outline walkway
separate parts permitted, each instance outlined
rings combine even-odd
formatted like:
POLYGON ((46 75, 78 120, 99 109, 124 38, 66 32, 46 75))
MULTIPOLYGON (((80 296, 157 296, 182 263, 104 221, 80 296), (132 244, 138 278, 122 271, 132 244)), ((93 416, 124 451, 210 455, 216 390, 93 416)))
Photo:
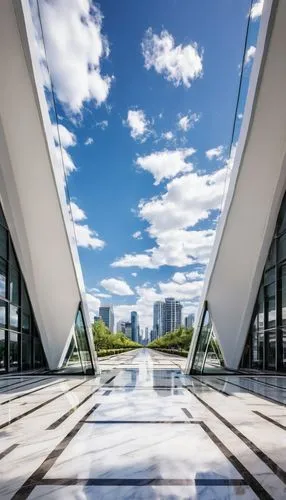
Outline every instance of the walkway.
POLYGON ((0 402, 2 409, 0 417, 0 499, 47 499, 51 500, 74 499, 117 499, 181 499, 286 499, 286 377, 239 377, 235 376, 185 377, 180 369, 186 362, 182 358, 142 349, 101 360, 102 374, 98 378, 32 376, 0 378, 0 402))

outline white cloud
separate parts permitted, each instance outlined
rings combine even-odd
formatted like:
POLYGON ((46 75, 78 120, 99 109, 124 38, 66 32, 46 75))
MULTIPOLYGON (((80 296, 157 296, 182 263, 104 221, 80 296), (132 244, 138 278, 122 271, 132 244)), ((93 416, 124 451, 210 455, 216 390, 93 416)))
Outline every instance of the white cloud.
POLYGON ((128 284, 128 283, 123 280, 112 278, 108 278, 110 279, 104 279, 100 282, 101 286, 113 294, 122 296, 133 295, 134 295, 134 293, 128 284))
POLYGON ((168 31, 164 30, 158 35, 153 33, 150 27, 146 32, 141 45, 146 70, 150 70, 153 66, 157 73, 161 74, 169 81, 173 83, 176 87, 182 84, 189 89, 192 81, 202 76, 203 72, 203 50, 199 51, 197 43, 190 43, 187 45, 175 45, 175 41, 173 37, 168 31))
POLYGON ((101 249, 105 246, 105 242, 103 240, 99 239, 98 234, 93 230, 86 224, 82 225, 76 222, 75 221, 74 226, 76 238, 76 242, 79 247, 82 247, 92 249, 101 249))
POLYGON ((197 271, 193 271, 191 272, 176 272, 172 277, 172 281, 176 282, 174 283, 182 284, 186 282, 188 280, 203 280, 203 274, 202 274, 197 271))
POLYGON ((184 149, 168 150, 152 153, 149 155, 137 158, 136 163, 141 169, 148 171, 153 175, 155 180, 154 184, 157 185, 163 180, 173 178, 178 174, 184 172, 191 171, 193 167, 192 163, 187 162, 186 159, 195 153, 195 149, 191 148, 182 148, 184 149))
POLYGON ((224 161, 222 168, 212 173, 202 174, 195 172, 188 173, 172 180, 168 183, 164 192, 158 196, 146 201, 141 201, 138 208, 138 216, 148 224, 147 233, 155 240, 156 245, 142 253, 134 254, 126 254, 112 263, 113 267, 133 267, 157 269, 164 265, 181 267, 193 264, 207 264, 215 236, 213 221, 210 225, 211 229, 205 230, 198 230, 194 227, 201 221, 208 219, 212 211, 220 211, 223 203, 223 197, 227 192, 230 172, 233 164, 236 147, 234 145, 230 158, 224 161))
POLYGON ((84 145, 90 145, 94 143, 94 139, 91 137, 89 137, 85 140, 84 145))
POLYGON ((190 113, 189 111, 189 113, 185 115, 179 114, 178 117, 178 128, 183 131, 186 132, 191 128, 193 128, 196 122, 197 123, 200 119, 200 114, 196 113, 190 113))
POLYGON ((140 109, 135 110, 129 109, 127 115, 127 119, 122 122, 127 126, 130 127, 130 133, 132 138, 136 140, 140 140, 141 142, 145 141, 149 132, 150 132, 149 127, 150 124, 145 115, 144 111, 140 109))
POLYGON ((98 7, 93 4, 91 0, 69 0, 58 0, 54 2, 47 0, 40 1, 40 10, 48 61, 46 61, 41 35, 41 31, 38 16, 36 0, 32 0, 31 4, 36 33, 41 65, 43 69, 45 85, 49 87, 49 77, 47 73, 47 65, 48 65, 56 94, 61 103, 72 113, 79 113, 85 102, 93 101, 96 105, 100 105, 107 99, 113 77, 101 74, 101 60, 109 55, 108 39, 102 34, 102 27, 103 17, 98 7))
POLYGON ((130 274, 134 277, 137 277, 137 273, 135 272, 134 272, 130 274))
POLYGON ((174 137, 174 135, 172 131, 168 131, 164 133, 163 132, 162 137, 163 139, 168 140, 168 141, 173 139, 174 137))
POLYGON ((71 201, 70 204, 71 213, 74 221, 77 222, 84 220, 87 218, 85 213, 75 202, 71 201))
POLYGON ((256 51, 256 47, 255 47, 251 45, 246 52, 245 59, 245 65, 247 65, 251 62, 254 57, 256 51))
POLYGON ((100 298, 105 298, 103 299, 111 298, 112 296, 112 295, 104 293, 100 293, 102 292, 96 294, 96 296, 100 298))
POLYGON ((242 112, 241 114, 240 112, 237 116, 238 119, 241 120, 242 120, 243 116, 242 112))
POLYGON ((264 0, 257 0, 253 5, 250 14, 252 20, 255 20, 262 15, 264 0))
POLYGON ((96 126, 100 128, 102 129, 100 130, 105 130, 108 126, 108 120, 103 120, 101 121, 96 123, 96 126))
POLYGON ((215 148, 210 149, 205 152, 206 156, 209 160, 213 160, 211 159, 215 158, 218 160, 221 160, 223 157, 224 150, 224 146, 220 145, 215 148))
POLYGON ((65 148, 71 147, 76 145, 76 138, 75 134, 69 131, 66 127, 61 124, 52 124, 52 128, 54 139, 56 143, 56 145, 60 145, 58 144, 61 143, 62 147, 65 148))
MULTIPOLYGON (((57 165, 61 172, 62 168, 62 165, 64 165, 64 169, 67 176, 68 175, 72 172, 77 170, 76 166, 73 161, 70 155, 64 147, 56 146, 55 149, 57 161, 57 165)), ((64 179, 63 178, 63 183, 65 183, 64 179)))
POLYGON ((133 233, 132 237, 135 239, 142 239, 142 235, 141 231, 135 231, 137 232, 133 233))

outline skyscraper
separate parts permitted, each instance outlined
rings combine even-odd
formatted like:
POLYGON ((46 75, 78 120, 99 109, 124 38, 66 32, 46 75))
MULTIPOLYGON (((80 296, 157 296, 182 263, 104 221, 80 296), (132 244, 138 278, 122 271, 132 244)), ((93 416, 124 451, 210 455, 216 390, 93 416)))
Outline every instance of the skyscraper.
POLYGON ((171 332, 180 327, 182 323, 182 307, 181 303, 173 298, 166 298, 165 301, 165 332, 171 332))
POLYGON ((111 305, 107 306, 101 306, 99 309, 99 315, 102 319, 108 329, 113 333, 114 329, 114 317, 113 306, 111 305))
POLYGON ((165 303, 161 301, 156 301, 153 306, 153 336, 154 338, 158 338, 160 337, 166 332, 165 327, 165 303))
POLYGON ((194 315, 193 313, 188 315, 185 318, 185 328, 189 328, 188 329, 193 327, 194 323, 194 315))
POLYGON ((131 325, 132 339, 134 342, 138 342, 138 314, 136 311, 132 311, 131 314, 131 325))

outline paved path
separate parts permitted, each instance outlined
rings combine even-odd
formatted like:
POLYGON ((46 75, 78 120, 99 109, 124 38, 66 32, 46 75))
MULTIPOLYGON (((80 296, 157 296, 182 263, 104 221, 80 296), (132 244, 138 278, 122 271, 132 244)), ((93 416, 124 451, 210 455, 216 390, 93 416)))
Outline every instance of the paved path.
POLYGON ((0 402, 2 410, 0 416, 0 499, 7 499, 118 499, 208 499, 286 499, 286 377, 239 377, 235 376, 185 377, 180 369, 185 363, 184 359, 145 349, 141 349, 101 360, 102 374, 97 378, 73 377, 0 377, 0 402))

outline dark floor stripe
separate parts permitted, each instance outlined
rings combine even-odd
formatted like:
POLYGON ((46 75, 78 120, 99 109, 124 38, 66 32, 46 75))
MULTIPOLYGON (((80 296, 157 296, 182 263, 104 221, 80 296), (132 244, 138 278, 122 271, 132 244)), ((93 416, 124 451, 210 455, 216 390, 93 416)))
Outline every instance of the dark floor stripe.
POLYGON ((255 410, 252 411, 256 414, 267 421, 284 430, 286 430, 286 426, 280 423, 268 416, 264 414, 259 411, 255 410))
POLYGON ((67 379, 63 379, 63 380, 50 383, 50 384, 28 391, 23 394, 18 395, 5 401, 0 403, 0 405, 4 405, 9 403, 13 401, 24 397, 29 395, 47 388, 67 381, 67 379))
POLYGON ((227 381, 223 379, 217 378, 217 380, 219 380, 225 383, 230 384, 234 386, 238 387, 249 393, 254 394, 256 397, 261 398, 267 401, 269 401, 276 404, 280 406, 286 406, 286 404, 278 400, 262 394, 239 384, 233 382, 227 381))
MULTIPOLYGON (((247 484, 244 479, 233 479, 221 478, 217 479, 213 478, 177 479, 153 478, 89 478, 85 479, 69 478, 42 479, 39 485, 53 485, 70 486, 74 485, 91 486, 136 486, 136 487, 152 485, 161 486, 189 486, 193 485, 200 486, 238 486, 247 484)), ((264 497, 268 499, 272 497, 264 497)))
MULTIPOLYGON (((48 427, 47 426, 46 430, 53 430, 57 428, 60 425, 71 415, 81 406, 87 401, 96 393, 102 388, 102 385, 100 385, 89 394, 79 403, 73 407, 69 410, 67 412, 54 422, 48 427)), ((113 380, 116 376, 116 375, 106 381, 105 384, 107 384, 113 380)), ((97 408, 99 405, 98 403, 97 408)))
POLYGON ((30 381, 21 385, 20 382, 15 382, 14 384, 10 384, 5 387, 3 387, 1 386, 0 391, 1 395, 3 393, 9 392, 10 391, 10 387, 12 387, 11 391, 12 390, 16 390, 20 389, 25 386, 31 385, 45 380, 49 380, 49 378, 48 377, 44 377, 36 380, 30 381), (16 386, 14 385, 18 385, 18 387, 13 387, 11 386, 16 386), (3 388, 3 392, 2 390, 3 388))
POLYGON ((0 425, 0 429, 2 429, 12 424, 17 421, 18 421, 27 416, 42 408, 52 402, 53 402, 68 393, 87 382, 88 381, 84 381, 80 383, 67 390, 56 396, 47 400, 33 408, 19 415, 4 423, 0 425))
POLYGON ((12 445, 7 448, 2 452, 0 454, 0 460, 2 459, 11 452, 17 447, 19 446, 18 444, 14 444, 12 445))
POLYGON ((190 412, 187 408, 181 408, 183 412, 184 412, 187 417, 192 419, 193 418, 191 413, 190 412))
POLYGON ((196 421, 174 420, 160 420, 155 421, 149 420, 117 420, 85 420, 84 423, 89 424, 114 425, 129 424, 133 424, 131 425, 138 424, 200 424, 200 421, 196 421))
POLYGON ((286 483, 286 472, 276 463, 261 450, 249 439, 242 433, 232 424, 225 418, 221 415, 207 403, 190 389, 187 385, 185 388, 202 404, 237 436, 240 439, 245 443, 258 458, 266 464, 273 473, 278 476, 285 485, 286 483))
MULTIPOLYGON (((169 386, 171 387, 163 386, 147 386, 127 385, 113 385, 110 387, 114 388, 129 389, 151 390, 156 389, 162 390, 166 390, 170 391, 172 389, 181 389, 184 387, 180 386, 169 386)), ((102 387, 108 387, 105 383, 102 387)))
POLYGON ((263 487, 258 481, 246 468, 232 453, 224 444, 206 424, 203 421, 201 424, 201 428, 206 432, 208 436, 213 442, 220 450, 224 454, 228 461, 232 463, 232 464, 243 478, 244 480, 251 488, 258 497, 259 498, 265 500, 273 500, 273 498, 263 487))
POLYGON ((200 383, 214 390, 227 397, 231 396, 230 395, 221 389, 217 388, 218 387, 213 386, 210 384, 199 379, 193 375, 192 374, 192 378, 199 382, 200 383))
POLYGON ((112 392, 112 390, 108 390, 106 391, 101 395, 105 396, 109 396, 112 392))
MULTIPOLYGON (((30 476, 19 489, 12 498, 11 500, 24 500, 28 498, 36 486, 41 483, 44 477, 49 471, 56 461, 61 455, 73 439, 83 426, 85 420, 82 420, 77 422, 73 428, 58 444, 49 454, 42 463, 30 476)), ((94 410, 94 406, 85 414, 84 419, 86 419, 91 415, 94 410)))

